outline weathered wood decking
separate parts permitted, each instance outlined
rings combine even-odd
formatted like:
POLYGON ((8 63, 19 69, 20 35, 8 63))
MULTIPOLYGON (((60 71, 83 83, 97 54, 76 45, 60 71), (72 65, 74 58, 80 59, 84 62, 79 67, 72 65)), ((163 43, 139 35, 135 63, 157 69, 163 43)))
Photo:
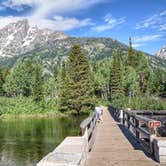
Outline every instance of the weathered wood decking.
POLYGON ((150 158, 145 155, 143 151, 138 149, 138 150, 134 148, 123 133, 116 121, 114 120, 106 108, 104 108, 104 122, 99 124, 97 129, 96 138, 94 146, 89 154, 87 161, 86 166, 155 166, 160 165, 154 161, 150 158))

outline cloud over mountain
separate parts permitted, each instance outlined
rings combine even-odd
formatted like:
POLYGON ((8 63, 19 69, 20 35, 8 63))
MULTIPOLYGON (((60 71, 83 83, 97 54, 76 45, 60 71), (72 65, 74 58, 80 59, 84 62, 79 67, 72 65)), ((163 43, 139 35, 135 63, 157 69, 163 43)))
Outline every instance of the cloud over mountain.
POLYGON ((107 2, 109 0, 60 0, 62 1, 56 0, 46 0, 48 1, 40 0, 7 0, 9 1, 5 1, 1 4, 1 8, 9 8, 18 12, 22 11, 23 9, 27 7, 31 8, 30 12, 27 14, 19 16, 10 16, 12 15, 6 16, 1 16, 0 19, 0 28, 8 24, 8 23, 17 21, 23 19, 27 18, 32 26, 36 25, 41 28, 50 28, 56 30, 61 30, 65 31, 73 29, 87 26, 92 24, 90 19, 88 18, 79 19, 75 17, 68 17, 62 16, 65 14, 80 10, 86 9, 96 4, 103 3, 107 2))

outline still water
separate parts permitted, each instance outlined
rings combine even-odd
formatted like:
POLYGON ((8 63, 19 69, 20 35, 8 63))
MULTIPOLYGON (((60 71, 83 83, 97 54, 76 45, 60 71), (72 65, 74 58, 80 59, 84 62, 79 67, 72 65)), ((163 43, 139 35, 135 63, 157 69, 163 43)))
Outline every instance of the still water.
POLYGON ((49 152, 53 150, 66 136, 74 136, 79 135, 80 131, 79 124, 85 117, 80 117, 79 119, 76 117, 71 117, 69 118, 55 118, 27 119, 20 119, 0 120, 0 166, 35 166, 37 162, 49 152))

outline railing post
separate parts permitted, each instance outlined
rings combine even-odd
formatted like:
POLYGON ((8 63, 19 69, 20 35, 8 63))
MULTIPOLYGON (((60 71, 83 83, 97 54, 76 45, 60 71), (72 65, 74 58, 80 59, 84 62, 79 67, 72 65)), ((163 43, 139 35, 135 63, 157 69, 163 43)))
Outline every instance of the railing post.
POLYGON ((129 124, 130 119, 130 115, 128 113, 127 115, 127 128, 130 129, 130 122, 129 124))
POLYGON ((156 137, 157 129, 156 127, 152 127, 150 128, 149 126, 150 138, 150 150, 151 154, 154 154, 153 139, 156 137))
POLYGON ((131 117, 132 124, 134 124, 132 125, 132 129, 131 130, 132 133, 134 133, 134 129, 136 128, 134 127, 135 126, 135 120, 133 114, 132 115, 131 117), (133 126, 134 125, 134 126, 133 126))
POLYGON ((136 130, 139 128, 139 120, 137 119, 135 119, 135 123, 136 131, 136 137, 138 141, 140 137, 140 133, 136 130))
POLYGON ((87 128, 81 128, 81 132, 82 136, 84 135, 87 128))
POLYGON ((123 124, 125 127, 125 111, 123 111, 123 124))
POLYGON ((123 123, 123 110, 120 110, 120 116, 119 114, 120 122, 122 125, 123 123))

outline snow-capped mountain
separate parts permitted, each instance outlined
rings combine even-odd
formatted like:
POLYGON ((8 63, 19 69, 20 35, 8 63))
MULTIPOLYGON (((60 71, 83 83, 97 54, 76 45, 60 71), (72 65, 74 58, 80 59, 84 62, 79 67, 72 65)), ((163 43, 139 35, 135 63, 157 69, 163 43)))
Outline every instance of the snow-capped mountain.
POLYGON ((156 54, 156 56, 160 57, 161 58, 166 60, 166 45, 160 49, 156 54))
POLYGON ((38 27, 30 27, 28 23, 28 20, 24 19, 26 20, 19 21, 15 23, 11 23, 6 26, 2 29, 0 31, 0 57, 13 57, 33 50, 46 44, 48 41, 66 39, 68 36, 63 33, 64 32, 59 32, 53 31, 49 29, 38 29, 38 27))
MULTIPOLYGON (((0 30, 0 69, 7 66, 12 68, 19 60, 30 59, 33 61, 40 61, 44 65, 46 69, 50 69, 54 63, 60 63, 65 60, 71 48, 75 44, 79 44, 83 50, 89 60, 95 59, 98 60, 102 60, 109 57, 113 55, 114 48, 121 48, 124 53, 128 51, 128 46, 112 38, 94 37, 71 37, 66 35, 62 32, 57 31, 53 31, 49 29, 40 29, 37 27, 31 27, 26 19, 24 20, 9 24, 0 30)), ((160 58, 155 56, 151 56, 145 53, 148 57, 150 64, 154 67, 159 66, 164 69, 166 68, 166 60, 160 58)))

